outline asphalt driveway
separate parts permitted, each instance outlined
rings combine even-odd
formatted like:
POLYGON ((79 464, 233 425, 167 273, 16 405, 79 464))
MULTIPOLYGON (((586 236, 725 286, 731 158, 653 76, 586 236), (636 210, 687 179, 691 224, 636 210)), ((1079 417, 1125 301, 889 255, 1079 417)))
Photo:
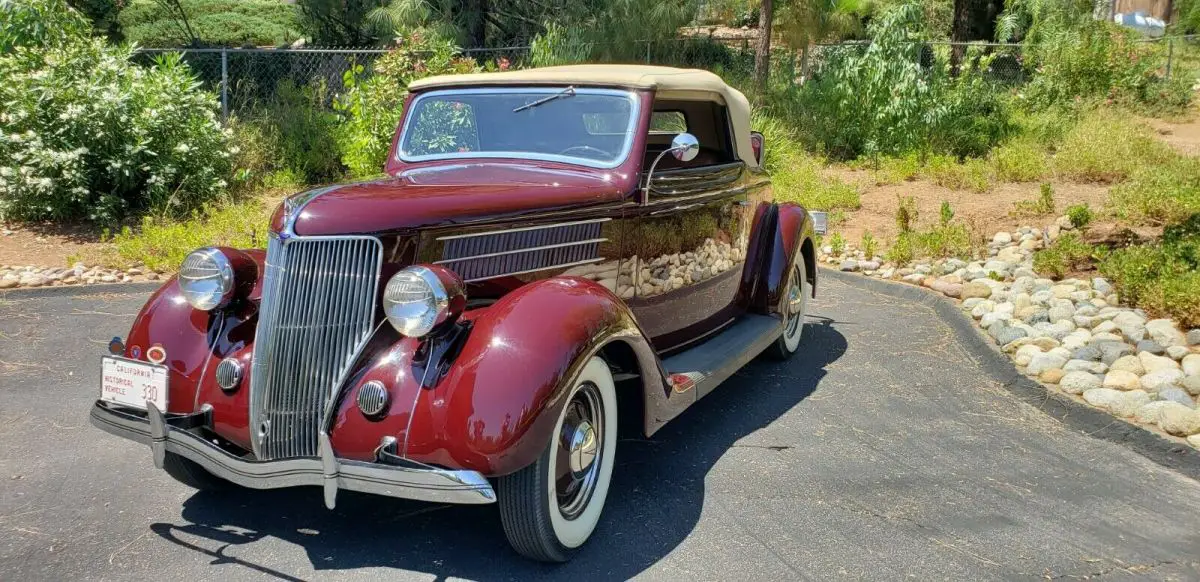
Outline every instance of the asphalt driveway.
POLYGON ((116 287, 81 293, 0 295, 0 580, 495 579, 563 579, 774 580, 848 578, 991 579, 1144 575, 1154 579, 1200 579, 1200 483, 1161 466, 1124 447, 1071 429, 1011 395, 984 372, 930 307, 825 277, 806 333, 804 353, 785 364, 757 360, 650 440, 622 440, 605 517, 588 547, 569 565, 554 567, 528 563, 507 549, 496 508, 435 506, 342 493, 336 511, 324 510, 319 489, 215 495, 193 492, 153 468, 148 448, 103 433, 86 422, 87 410, 97 392, 100 356, 112 335, 124 336, 147 291, 116 287))

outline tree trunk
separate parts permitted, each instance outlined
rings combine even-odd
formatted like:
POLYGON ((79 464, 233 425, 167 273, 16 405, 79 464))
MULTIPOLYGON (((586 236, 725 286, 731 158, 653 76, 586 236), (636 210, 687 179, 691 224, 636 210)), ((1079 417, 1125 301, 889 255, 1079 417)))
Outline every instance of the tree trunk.
POLYGON ((462 22, 464 26, 463 30, 465 34, 466 48, 483 48, 487 47, 486 29, 489 7, 489 0, 465 0, 462 5, 463 7, 462 22))
POLYGON ((759 34, 755 57, 755 80, 757 87, 761 90, 765 89, 769 75, 772 26, 773 22, 773 0, 762 0, 760 5, 759 34))
POLYGON ((952 47, 951 58, 951 70, 954 75, 959 74, 966 47, 964 43, 981 40, 986 41, 993 41, 995 34, 995 22, 1003 8, 1003 0, 955 0, 953 12, 953 24, 951 40, 955 43, 952 47))

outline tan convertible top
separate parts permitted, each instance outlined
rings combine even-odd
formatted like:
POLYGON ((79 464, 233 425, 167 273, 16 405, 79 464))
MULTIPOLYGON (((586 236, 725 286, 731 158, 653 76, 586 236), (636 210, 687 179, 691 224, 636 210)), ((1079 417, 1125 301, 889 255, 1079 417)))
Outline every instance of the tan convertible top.
POLYGON ((747 99, 740 91, 726 84, 717 75, 703 70, 641 65, 592 64, 547 67, 502 72, 436 76, 415 81, 408 86, 411 91, 420 91, 442 88, 467 87, 486 85, 564 85, 625 88, 653 90, 659 98, 686 100, 713 100, 724 104, 729 112, 739 157, 749 166, 757 167, 750 141, 750 107, 747 99))

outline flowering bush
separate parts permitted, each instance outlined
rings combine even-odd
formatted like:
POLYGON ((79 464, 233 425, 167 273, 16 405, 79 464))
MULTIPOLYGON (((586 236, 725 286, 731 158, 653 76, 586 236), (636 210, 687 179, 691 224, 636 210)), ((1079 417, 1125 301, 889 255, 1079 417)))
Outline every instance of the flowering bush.
POLYGON ((152 69, 130 64, 131 48, 108 48, 102 41, 81 36, 58 47, 22 48, 0 57, 0 103, 6 104, 0 115, 0 215, 7 219, 85 219, 108 224, 133 211, 153 210, 160 213, 183 214, 222 192, 229 170, 227 138, 214 113, 215 97, 200 90, 190 71, 176 55, 163 55, 152 69))
POLYGON ((397 39, 398 47, 376 61, 373 66, 373 75, 363 80, 364 67, 357 65, 343 75, 347 90, 336 99, 335 108, 345 117, 337 135, 343 162, 355 177, 371 176, 381 172, 401 115, 408 84, 425 76, 478 72, 481 68, 471 59, 460 56, 452 42, 426 31, 412 31, 397 39))

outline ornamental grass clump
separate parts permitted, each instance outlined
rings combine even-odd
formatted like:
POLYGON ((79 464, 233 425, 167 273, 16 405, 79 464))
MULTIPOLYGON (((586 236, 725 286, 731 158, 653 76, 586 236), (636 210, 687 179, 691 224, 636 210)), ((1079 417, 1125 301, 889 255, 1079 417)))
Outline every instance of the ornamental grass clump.
POLYGON ((131 47, 111 47, 82 33, 47 46, 20 46, 0 56, 0 144, 0 217, 8 220, 79 219, 112 224, 128 214, 149 211, 166 216, 185 215, 224 193, 230 171, 228 138, 216 118, 216 97, 200 89, 197 81, 178 55, 162 55, 151 68, 131 64, 131 47))

